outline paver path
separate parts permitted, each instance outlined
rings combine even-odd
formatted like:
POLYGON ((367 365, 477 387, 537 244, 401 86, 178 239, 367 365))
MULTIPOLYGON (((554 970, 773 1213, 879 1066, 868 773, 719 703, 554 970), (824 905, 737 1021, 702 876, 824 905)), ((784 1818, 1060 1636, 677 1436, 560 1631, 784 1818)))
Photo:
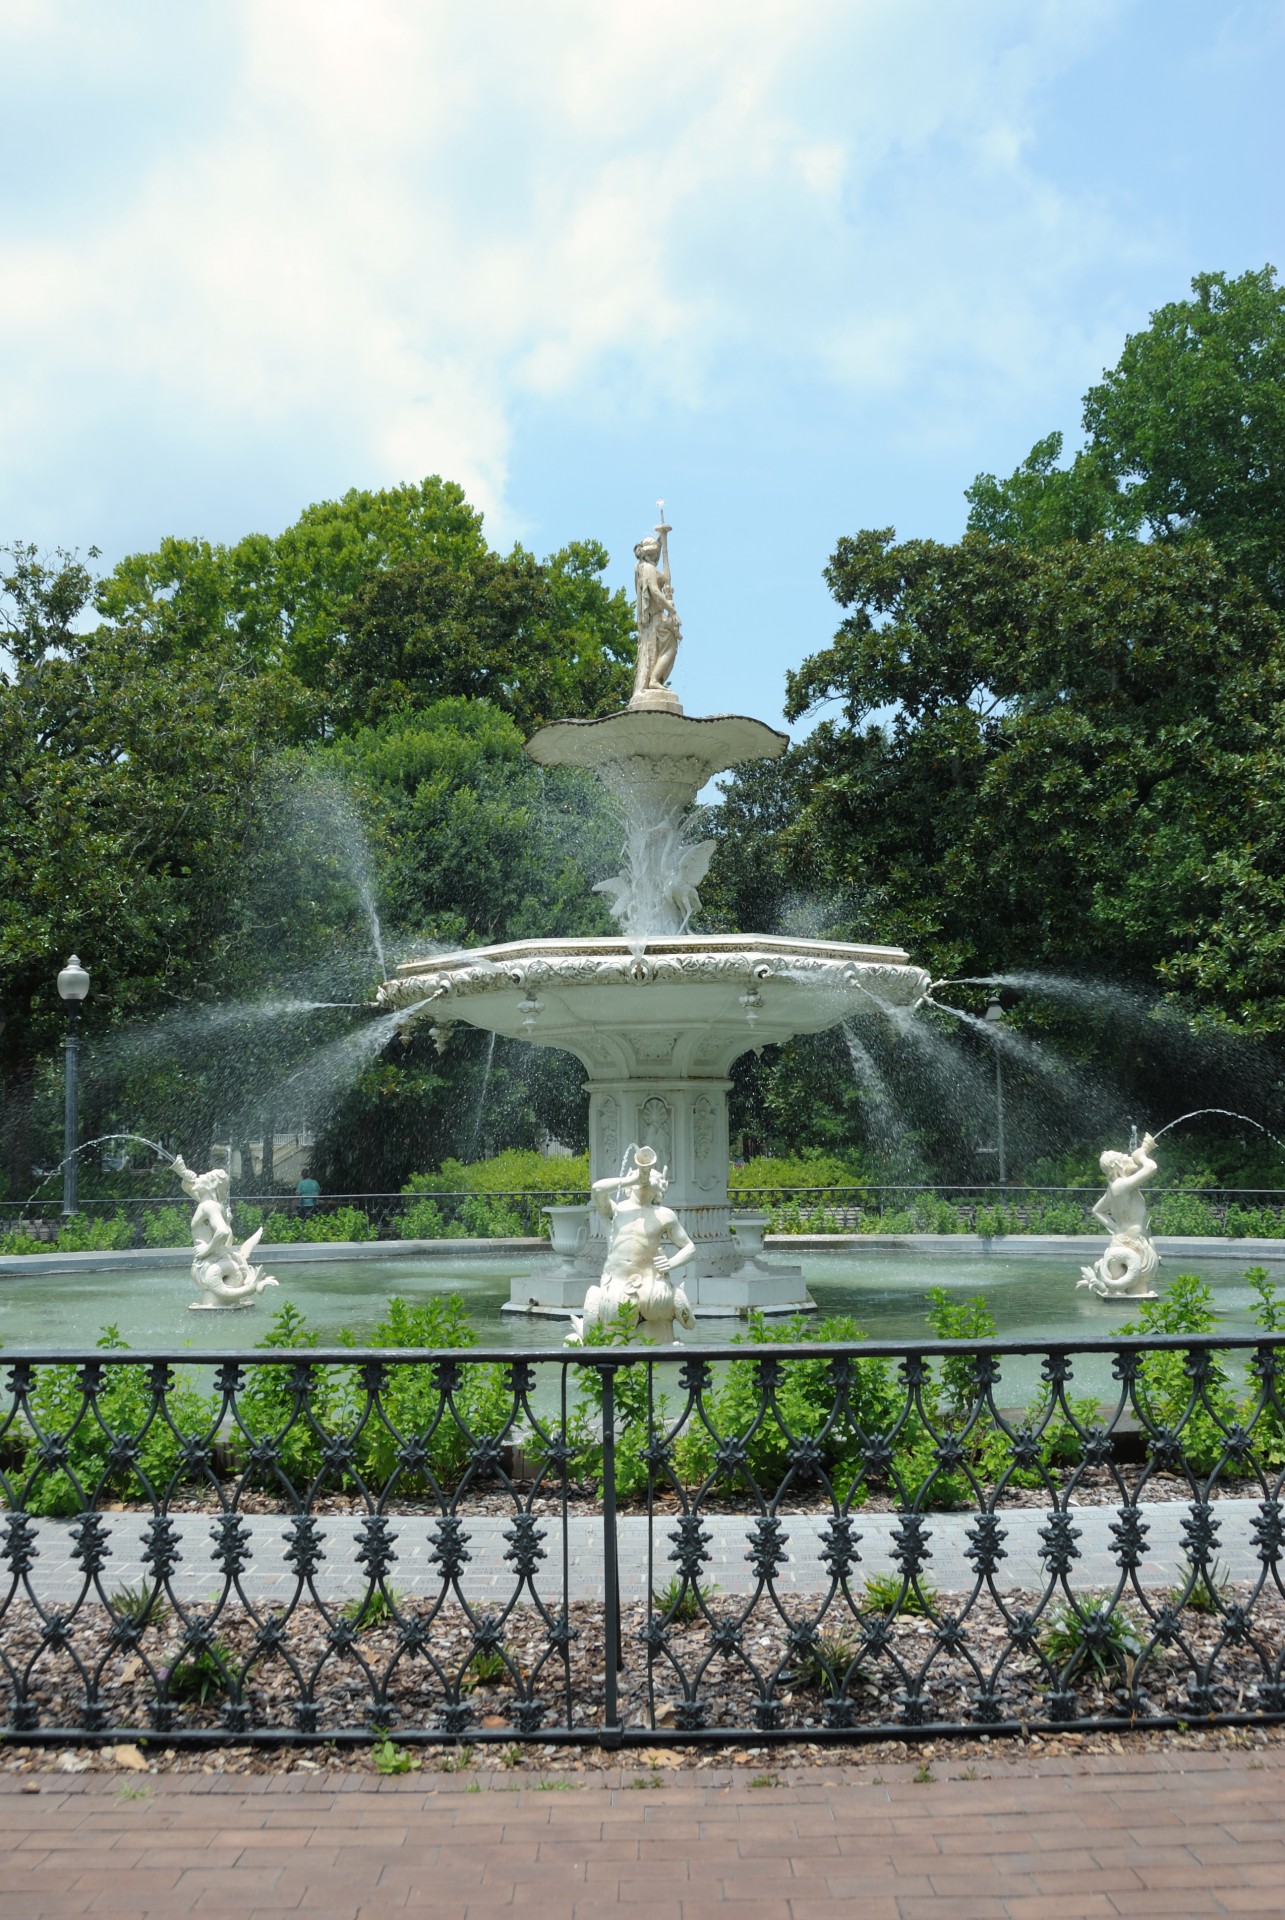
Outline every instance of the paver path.
POLYGON ((54 1776, 0 1777, 0 1920, 57 1920, 75 1914, 143 1920, 218 1913, 273 1920, 290 1911, 317 1920, 367 1920, 418 1912, 440 1920, 601 1920, 641 1912, 650 1920, 935 1920, 1096 1920, 1097 1916, 1281 1915, 1285 1908, 1285 1845, 1279 1817, 1285 1750, 1261 1754, 1186 1751, 1036 1760, 995 1755, 966 1778, 963 1763, 936 1756, 933 1782, 915 1784, 912 1766, 818 1766, 757 1788, 748 1768, 668 1773, 656 1791, 633 1791, 630 1774, 572 1775, 568 1791, 546 1791, 488 1775, 477 1792, 465 1776, 274 1775, 243 1782, 202 1776, 54 1776))
MULTIPOLYGON (((248 1599, 265 1602, 294 1593, 298 1581, 286 1558, 288 1519, 277 1515, 246 1516, 251 1555, 241 1578, 248 1599)), ((507 1519, 461 1514, 471 1557, 460 1584, 470 1600, 512 1590, 516 1576, 505 1560, 507 1519)), ((1191 1511, 1186 1502, 1155 1502, 1142 1506, 1147 1531, 1140 1581, 1163 1588, 1179 1580, 1186 1556, 1181 1530, 1191 1511)), ((707 1577, 725 1594, 752 1593, 757 1582, 745 1559, 749 1517, 707 1514, 701 1521, 710 1537, 707 1577)), ((427 1517, 393 1515, 397 1559, 389 1577, 398 1590, 410 1595, 439 1592, 442 1578, 430 1559, 436 1522, 427 1517)), ((965 1554, 976 1514, 926 1515, 924 1531, 933 1555, 926 1575, 936 1587, 952 1591, 971 1587, 974 1574, 965 1554)), ((38 1521, 39 1553, 31 1576, 34 1589, 46 1601, 68 1601, 80 1593, 84 1577, 75 1564, 71 1522, 38 1521)), ((358 1518, 328 1515, 319 1520, 326 1556, 315 1581, 323 1596, 344 1599, 365 1591, 366 1577, 356 1558, 358 1518)), ((999 1515, 1004 1534, 1003 1584, 1015 1587, 1043 1586, 1040 1531, 1049 1523, 1047 1508, 1005 1510, 999 1515)), ((795 1515, 783 1519, 788 1558, 776 1580, 780 1590, 825 1591, 830 1580, 821 1558, 825 1515, 795 1515)), ((211 1517, 202 1513, 171 1516, 183 1551, 171 1585, 184 1601, 201 1601, 222 1583, 211 1562, 211 1517)), ((1262 1565, 1250 1531, 1260 1503, 1238 1498, 1215 1503, 1219 1534, 1215 1557, 1231 1581, 1256 1578, 1262 1565)), ((1111 1528, 1119 1519, 1116 1507, 1086 1506, 1070 1509, 1079 1532, 1077 1576, 1086 1585, 1113 1585, 1118 1574, 1111 1528)), ((567 1522, 568 1599, 602 1599, 602 1520, 574 1515, 567 1522)), ((142 1544, 149 1517, 134 1513, 105 1514, 112 1551, 102 1578, 108 1591, 143 1581, 142 1544)), ((621 1587, 625 1600, 642 1600, 647 1594, 647 1522, 626 1514, 618 1522, 621 1587)), ((857 1512, 853 1514, 863 1576, 891 1571, 897 1515, 857 1512)), ((562 1525, 557 1517, 540 1520, 546 1556, 536 1578, 540 1591, 552 1597, 562 1591, 562 1525)), ((663 1582, 670 1574, 673 1518, 660 1513, 655 1521, 654 1576, 663 1582)))

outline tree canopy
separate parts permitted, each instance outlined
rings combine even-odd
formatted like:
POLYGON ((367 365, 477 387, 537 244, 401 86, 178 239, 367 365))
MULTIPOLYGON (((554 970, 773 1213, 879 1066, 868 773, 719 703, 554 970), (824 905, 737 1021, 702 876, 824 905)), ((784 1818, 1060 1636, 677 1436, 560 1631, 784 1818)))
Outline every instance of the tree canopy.
POLYGON ((1085 396, 1082 418, 1087 440, 1068 467, 1061 467, 1062 435, 1049 434, 1005 481, 981 473, 968 491, 970 529, 1007 541, 1041 545, 1099 534, 1170 541, 1196 536, 1208 539, 1231 569, 1249 577, 1273 606, 1285 607, 1285 289, 1277 284, 1275 269, 1269 266, 1231 278, 1220 272, 1195 276, 1191 297, 1157 309, 1146 329, 1127 338, 1118 363, 1085 396))

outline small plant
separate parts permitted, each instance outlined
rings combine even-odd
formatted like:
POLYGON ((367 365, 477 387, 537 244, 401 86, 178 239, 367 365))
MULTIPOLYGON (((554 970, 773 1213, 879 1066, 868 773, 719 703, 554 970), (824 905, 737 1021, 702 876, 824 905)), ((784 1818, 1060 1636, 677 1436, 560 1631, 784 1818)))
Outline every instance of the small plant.
POLYGON ((1080 1603, 1066 1602, 1050 1616, 1038 1646, 1064 1680, 1083 1672, 1105 1681, 1118 1679, 1129 1685, 1145 1647, 1136 1622, 1127 1610, 1112 1605, 1109 1595, 1087 1594, 1080 1603))
POLYGON ((509 1677, 510 1670, 505 1650, 501 1648, 479 1648, 473 1655, 465 1667, 461 1680, 462 1687, 471 1688, 499 1684, 509 1677))
POLYGON ((108 1605, 124 1625, 129 1625, 140 1630, 148 1628, 158 1629, 164 1626, 171 1616, 171 1608, 159 1588, 141 1584, 136 1586, 125 1586, 108 1597, 108 1605))
POLYGON ((230 1648, 216 1640, 194 1653, 183 1656, 164 1675, 167 1697, 173 1701, 195 1702, 203 1706, 210 1700, 231 1691, 231 1672, 235 1656, 230 1648))
POLYGON ((500 1764, 507 1769, 513 1769, 521 1765, 523 1756, 521 1747, 516 1743, 510 1743, 501 1749, 499 1755, 500 1764))
POLYGON ((641 1790, 663 1787, 665 1783, 662 1774, 654 1771, 648 1775, 636 1777, 628 1783, 631 1789, 641 1790))
POLYGON ((342 1619, 359 1631, 395 1623, 403 1597, 394 1587, 377 1587, 364 1596, 348 1603, 341 1611, 342 1619))
POLYGON ((384 1776, 398 1775, 419 1769, 423 1762, 407 1750, 394 1744, 387 1729, 376 1729, 376 1737, 372 1752, 373 1761, 377 1772, 384 1776))
POLYGON ((668 1624, 690 1625, 699 1617, 702 1604, 718 1591, 717 1587, 699 1588, 692 1579, 674 1574, 664 1587, 653 1590, 652 1601, 654 1611, 662 1615, 668 1624))
POLYGON ((578 1783, 563 1779, 552 1779, 542 1776, 535 1784, 535 1791, 563 1791, 574 1790, 578 1783))
POLYGON ((867 1611, 882 1613, 892 1613, 928 1617, 937 1610, 939 1597, 935 1588, 921 1579, 917 1584, 903 1581, 900 1576, 893 1574, 874 1574, 867 1579, 864 1592, 867 1611))
POLYGON ((841 1634, 819 1635, 806 1650, 801 1652, 796 1665, 789 1674, 789 1684, 799 1690, 812 1691, 837 1697, 862 1677, 857 1663, 859 1649, 856 1641, 841 1634))
POLYGON ((445 1755, 440 1762, 440 1770, 447 1773, 467 1771, 472 1765, 473 1754, 470 1745, 460 1746, 453 1754, 445 1755))
POLYGON ((1216 1614, 1222 1611, 1225 1591, 1230 1579, 1229 1570, 1225 1563, 1216 1562, 1209 1572, 1195 1569, 1189 1560, 1185 1566, 1183 1576, 1170 1591, 1169 1598, 1173 1607, 1184 1607, 1197 1613, 1216 1614))
POLYGON ((779 1775, 775 1773, 763 1773, 753 1777, 748 1784, 751 1789, 775 1788, 780 1785, 779 1775))
POLYGON ((937 1778, 926 1761, 921 1761, 912 1777, 915 1784, 927 1784, 935 1782, 937 1778))

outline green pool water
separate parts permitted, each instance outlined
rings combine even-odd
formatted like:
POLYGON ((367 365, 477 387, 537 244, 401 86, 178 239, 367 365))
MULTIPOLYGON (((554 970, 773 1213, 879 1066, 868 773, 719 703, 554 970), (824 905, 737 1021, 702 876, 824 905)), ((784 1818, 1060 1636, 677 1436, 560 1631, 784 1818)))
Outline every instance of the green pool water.
MULTIPOLYGON (((252 1309, 234 1314, 188 1312, 192 1289, 187 1263, 135 1271, 11 1274, 0 1277, 0 1336, 6 1349, 72 1350, 91 1347, 106 1324, 113 1321, 130 1347, 187 1348, 196 1359, 202 1352, 252 1347, 261 1340, 277 1307, 289 1300, 304 1313, 323 1345, 336 1343, 342 1331, 368 1341, 390 1295, 412 1299, 455 1292, 462 1296, 481 1345, 519 1351, 558 1348, 566 1326, 562 1321, 501 1313, 514 1273, 531 1271, 541 1256, 401 1257, 281 1265, 279 1286, 252 1309)), ((925 1317, 928 1290, 940 1286, 962 1297, 983 1292, 1004 1339, 1043 1341, 1103 1337, 1127 1321, 1129 1311, 1076 1288, 1078 1261, 1069 1249, 1067 1262, 1012 1254, 965 1257, 873 1249, 796 1255, 821 1314, 851 1314, 871 1339, 912 1341, 930 1336, 925 1317)), ((1253 1331, 1252 1297, 1236 1262, 1198 1259, 1162 1268, 1162 1280, 1181 1270, 1197 1272, 1213 1289, 1222 1327, 1230 1333, 1253 1331)), ((1013 1405, 1030 1396, 1038 1379, 1038 1361, 1015 1359, 1004 1365, 1004 1395, 1013 1405)), ((1076 1388, 1111 1394, 1110 1360, 1086 1357, 1076 1364, 1076 1388)), ((734 1320, 701 1320, 695 1336, 696 1344, 724 1344, 744 1329, 734 1320)), ((1285 1257, 1268 1268, 1285 1288, 1285 1257)))

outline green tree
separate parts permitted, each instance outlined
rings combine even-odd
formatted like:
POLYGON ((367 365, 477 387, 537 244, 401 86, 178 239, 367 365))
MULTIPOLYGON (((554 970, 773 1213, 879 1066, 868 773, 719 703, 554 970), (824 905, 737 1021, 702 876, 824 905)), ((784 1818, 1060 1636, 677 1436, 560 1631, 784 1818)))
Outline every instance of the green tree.
POLYGON ((120 563, 98 590, 102 615, 148 635, 156 646, 184 651, 224 634, 257 666, 282 666, 319 695, 318 722, 329 729, 370 722, 407 700, 423 702, 454 694, 491 696, 527 725, 558 712, 579 713, 619 704, 627 695, 633 647, 631 611, 622 593, 610 594, 600 579, 608 554, 595 542, 574 543, 541 564, 519 547, 503 558, 486 546, 481 519, 458 486, 435 477, 384 491, 351 490, 338 502, 317 503, 277 536, 253 534, 227 547, 195 539, 165 539, 154 553, 133 555, 120 563))
POLYGON ((824 721, 798 753, 800 812, 780 836, 783 852, 822 889, 855 881, 877 897, 883 929, 933 969, 954 974, 1010 965, 1085 968, 1151 987, 1165 982, 1223 1018, 1264 1031, 1285 1027, 1285 945, 1279 930, 1285 869, 1280 704, 1285 663, 1279 619, 1204 543, 1001 545, 973 533, 956 546, 895 541, 887 530, 841 540, 827 574, 846 615, 833 644, 789 676, 789 713, 796 718, 824 701, 839 700, 843 718, 824 721))
POLYGON ((1229 567, 1248 576, 1275 607, 1285 606, 1285 290, 1277 284, 1275 269, 1269 266, 1232 278, 1222 273, 1200 274, 1192 282, 1193 297, 1160 307, 1147 328, 1127 338, 1119 361, 1084 398, 1086 445, 1067 468, 1058 465, 1063 445, 1059 433, 1046 437, 1006 481, 980 474, 968 492, 970 529, 1029 544, 1046 544, 1104 533, 1172 540, 1198 535, 1210 540, 1229 567))
POLYGON ((254 824, 253 796, 260 764, 311 725, 310 701, 293 677, 273 667, 254 672, 226 641, 178 656, 133 627, 78 628, 94 583, 81 563, 63 554, 46 563, 22 546, 8 551, 2 640, 13 664, 0 672, 0 996, 5 1016, 0 1036, 9 1174, 21 1196, 30 1185, 32 1080, 39 1056, 56 1045, 63 1019, 51 981, 57 962, 75 948, 94 972, 89 1026, 155 1009, 177 996, 213 996, 245 971, 228 902, 240 852, 254 824))

